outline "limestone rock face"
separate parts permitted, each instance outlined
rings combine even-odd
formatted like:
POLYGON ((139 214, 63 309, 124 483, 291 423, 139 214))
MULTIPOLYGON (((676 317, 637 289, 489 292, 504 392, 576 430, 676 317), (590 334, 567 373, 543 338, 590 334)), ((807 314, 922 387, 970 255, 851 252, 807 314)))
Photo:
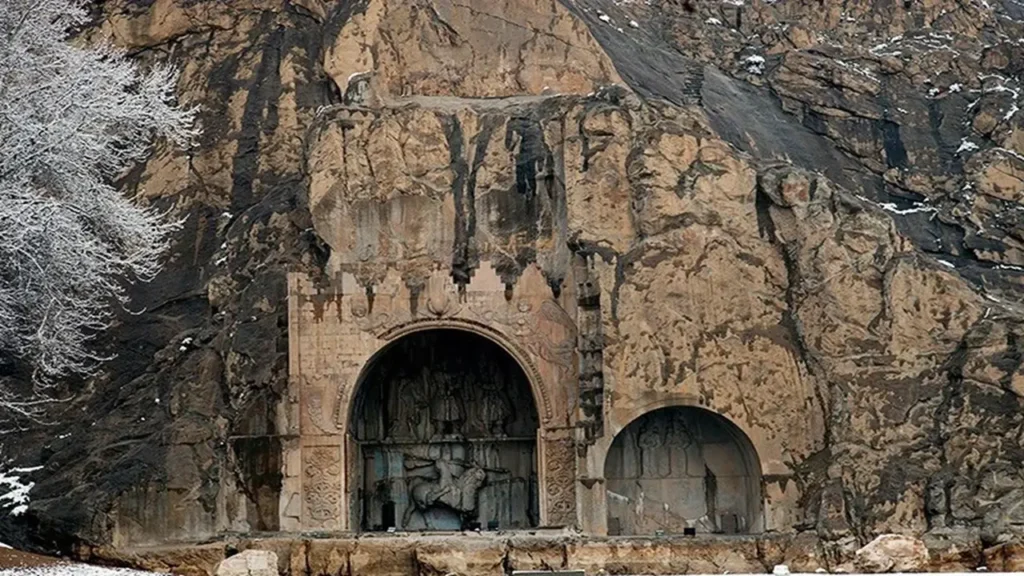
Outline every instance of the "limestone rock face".
POLYGON ((278 561, 277 555, 273 552, 264 550, 246 550, 220 562, 216 569, 216 576, 279 576, 277 567, 278 561))
POLYGON ((885 534, 878 537, 856 552, 854 565, 859 570, 869 573, 894 572, 916 572, 921 571, 928 565, 928 551, 923 542, 916 538, 892 534, 885 534))
MULTIPOLYGON (((300 408, 290 391, 287 273, 303 273, 315 287, 347 282, 358 288, 366 316, 381 286, 419 292, 439 273, 460 287, 482 277, 513 295, 526 284, 571 302, 574 350, 542 350, 581 374, 552 389, 573 467, 568 483, 581 536, 549 542, 532 535, 452 547, 433 541, 317 538, 260 545, 280 555, 266 569, 297 574, 486 574, 518 569, 585 567, 589 573, 760 572, 782 563, 802 572, 859 565, 864 570, 1019 568, 1024 517, 1024 316, 1019 289, 1024 261, 1024 103, 1020 91, 1023 15, 1015 2, 634 2, 599 0, 217 2, 189 0, 106 1, 83 39, 109 38, 147 62, 168 61, 181 67, 180 97, 202 107, 203 138, 184 152, 157 145, 150 160, 123 178, 125 190, 186 220, 160 279, 134 288, 131 310, 97 345, 118 358, 51 415, 67 432, 27 425, 16 437, 16 466, 41 466, 26 517, 0 520, 0 541, 79 551, 163 569, 204 574, 226 555, 224 546, 160 556, 144 547, 277 531, 308 504, 282 495, 286 478, 303 476, 302 463, 284 456, 305 447, 287 425, 300 408), (781 540, 606 539, 604 459, 617 433, 648 411, 684 403, 723 415, 749 438, 763 478, 761 527, 781 540)), ((315 293, 307 300, 322 309, 334 305, 315 293)))
POLYGON ((1024 555, 1023 547, 1020 541, 1002 543, 985 550, 984 559, 986 566, 990 566, 992 570, 1015 571, 1019 571, 1024 569, 1024 562, 1021 560, 1024 555))
POLYGON ((416 561, 418 573, 424 576, 445 576, 449 574, 474 574, 499 576, 505 573, 504 564, 506 549, 494 542, 475 543, 471 541, 459 546, 453 546, 450 542, 442 541, 418 548, 416 552, 416 561))
POLYGON ((433 96, 493 97, 538 94, 544 91, 563 93, 588 93, 600 86, 620 81, 615 68, 584 25, 555 0, 505 0, 483 3, 449 1, 397 3, 387 0, 371 0, 353 12, 350 19, 341 21, 337 9, 331 18, 340 28, 324 53, 323 69, 337 87, 345 94, 360 75, 369 73, 378 96, 393 97, 416 95, 433 96))
POLYGON ((902 233, 927 252, 945 254, 966 276, 983 277, 991 290, 1014 290, 1019 284, 1019 270, 1004 272, 1020 256, 1013 202, 990 195, 994 189, 1019 190, 1011 166, 1021 160, 1021 92, 1018 78, 1022 47, 1017 42, 1024 20, 1014 3, 967 4, 941 0, 924 4, 863 0, 829 7, 813 1, 736 3, 636 2, 597 1, 568 5, 588 23, 626 81, 640 92, 679 103, 701 103, 721 136, 758 158, 782 160, 826 174, 834 181, 879 203, 892 215, 902 233), (625 35, 616 30, 628 23, 632 29, 625 35))

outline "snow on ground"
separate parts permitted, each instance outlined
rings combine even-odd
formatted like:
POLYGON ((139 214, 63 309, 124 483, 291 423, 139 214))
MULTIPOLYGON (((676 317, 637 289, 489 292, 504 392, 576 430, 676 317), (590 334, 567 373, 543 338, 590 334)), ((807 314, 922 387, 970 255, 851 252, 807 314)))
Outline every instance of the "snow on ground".
POLYGON ((53 557, 35 554, 13 549, 3 544, 0 548, 0 576, 153 576, 157 573, 121 568, 109 568, 71 562, 53 557))
POLYGON ((65 563, 61 564, 4 569, 0 569, 0 576, 150 576, 156 573, 120 568, 110 568, 81 564, 65 563))

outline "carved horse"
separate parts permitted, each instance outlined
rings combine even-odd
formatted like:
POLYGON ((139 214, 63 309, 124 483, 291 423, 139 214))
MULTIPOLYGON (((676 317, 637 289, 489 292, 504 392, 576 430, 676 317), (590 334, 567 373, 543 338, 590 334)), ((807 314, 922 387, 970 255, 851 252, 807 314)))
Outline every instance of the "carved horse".
POLYGON ((441 478, 437 480, 420 479, 412 484, 409 491, 410 502, 405 512, 402 524, 406 528, 415 510, 424 513, 435 506, 442 505, 458 512, 462 518, 476 510, 477 493, 486 481, 486 471, 478 466, 471 467, 454 479, 448 470, 442 469, 443 465, 439 461, 439 466, 442 470, 441 478))

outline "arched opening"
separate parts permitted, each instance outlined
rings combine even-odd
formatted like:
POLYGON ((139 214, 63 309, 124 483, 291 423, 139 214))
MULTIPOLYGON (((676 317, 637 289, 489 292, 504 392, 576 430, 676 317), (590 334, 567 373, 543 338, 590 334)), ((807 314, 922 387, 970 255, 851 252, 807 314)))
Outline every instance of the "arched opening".
POLYGON ((538 416, 527 375, 513 357, 497 343, 474 333, 453 329, 430 329, 405 335, 381 352, 365 370, 353 403, 350 432, 358 448, 358 487, 355 495, 360 527, 363 531, 410 530, 488 530, 528 528, 539 524, 536 460, 538 416))
POLYGON ((748 533, 761 531, 761 480, 759 463, 752 444, 741 430, 723 417, 705 409, 693 407, 668 407, 648 412, 632 422, 615 437, 605 462, 608 526, 609 535, 682 534, 691 529, 696 533, 748 533))

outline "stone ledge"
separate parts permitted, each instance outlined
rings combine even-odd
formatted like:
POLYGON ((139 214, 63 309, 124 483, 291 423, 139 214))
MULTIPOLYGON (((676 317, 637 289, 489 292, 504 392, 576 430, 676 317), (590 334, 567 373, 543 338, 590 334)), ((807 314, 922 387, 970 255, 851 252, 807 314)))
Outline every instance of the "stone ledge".
MULTIPOLYGON (((213 576, 220 560, 247 549, 271 550, 278 555, 278 572, 283 576, 428 576, 452 574, 467 576, 505 576, 515 571, 584 570, 586 574, 630 575, 709 574, 770 574, 776 566, 785 565, 795 573, 853 573, 851 562, 856 543, 822 541, 812 533, 730 536, 602 537, 586 536, 566 531, 531 531, 499 533, 361 534, 270 534, 255 536, 225 536, 221 541, 210 543, 185 543, 148 548, 84 548, 78 551, 79 559, 191 576, 213 576)), ((929 572, 968 573, 984 567, 993 574, 1024 569, 1024 542, 1004 543, 984 550, 976 532, 964 531, 925 536, 922 540, 928 549, 929 563, 925 568, 929 572)))

